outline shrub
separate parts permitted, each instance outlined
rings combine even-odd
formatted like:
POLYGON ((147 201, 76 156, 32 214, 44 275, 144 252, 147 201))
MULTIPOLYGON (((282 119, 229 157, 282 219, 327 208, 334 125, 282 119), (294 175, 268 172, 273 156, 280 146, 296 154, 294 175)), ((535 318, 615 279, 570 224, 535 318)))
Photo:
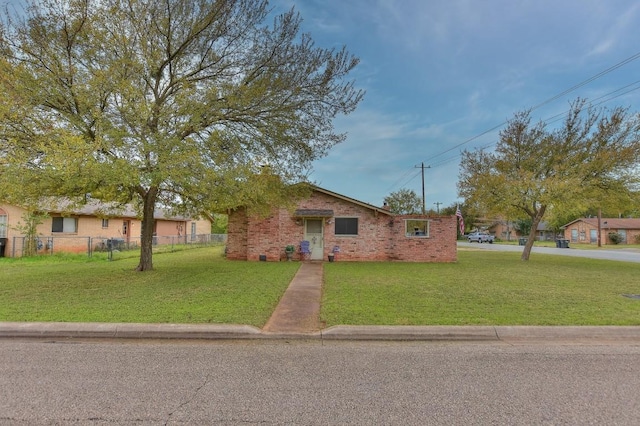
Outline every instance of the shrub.
POLYGON ((619 233, 615 232, 610 232, 608 235, 610 241, 614 244, 619 244, 624 241, 624 237, 619 233))

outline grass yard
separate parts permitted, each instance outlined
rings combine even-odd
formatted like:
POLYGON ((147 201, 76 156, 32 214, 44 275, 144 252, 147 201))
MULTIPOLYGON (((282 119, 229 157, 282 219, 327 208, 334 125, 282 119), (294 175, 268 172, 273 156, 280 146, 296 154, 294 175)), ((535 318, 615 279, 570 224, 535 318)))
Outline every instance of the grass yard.
MULTIPOLYGON (((535 254, 528 263, 520 261, 520 253, 459 250, 459 262, 452 264, 369 262, 350 263, 346 262, 324 263, 325 281, 321 318, 328 326, 342 324, 403 325, 640 325, 640 300, 624 297, 623 294, 640 294, 640 264, 535 254)), ((223 323, 246 324, 263 327, 299 267, 299 262, 245 262, 224 260, 221 247, 209 247, 154 255, 154 271, 142 273, 132 272, 138 260, 134 253, 111 262, 99 257, 89 259, 83 256, 54 256, 29 259, 0 259, 0 321, 129 322, 168 323, 223 323)))
POLYGON ((139 259, 135 256, 109 262, 101 258, 89 259, 85 256, 55 256, 30 259, 1 259, 0 264, 0 321, 127 322, 158 323, 225 323, 246 324, 262 327, 268 319, 298 268, 300 263, 244 262, 229 262, 222 257, 223 247, 209 247, 154 255, 154 271, 139 273, 133 271, 139 259))
POLYGON ((456 264, 396 263, 326 263, 322 318, 328 326, 341 324, 368 325, 640 325, 640 300, 625 297, 621 294, 640 294, 640 264, 535 254, 527 263, 519 260, 521 254, 483 251, 458 251, 459 259, 456 264))

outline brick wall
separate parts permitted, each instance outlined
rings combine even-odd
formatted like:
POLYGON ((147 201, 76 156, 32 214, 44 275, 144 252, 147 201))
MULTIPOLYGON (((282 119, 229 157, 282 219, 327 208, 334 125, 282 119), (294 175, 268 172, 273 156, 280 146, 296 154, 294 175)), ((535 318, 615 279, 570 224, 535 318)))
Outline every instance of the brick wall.
MULTIPOLYGON (((394 216, 314 190, 311 197, 298 203, 297 209, 312 209, 333 210, 335 216, 322 218, 324 239, 323 257, 325 261, 336 245, 340 251, 334 255, 337 261, 389 261, 453 262, 457 260, 456 237, 456 220, 454 216, 428 218, 421 216, 394 216), (405 219, 430 219, 430 235, 422 237, 406 237, 405 232, 405 219), (335 217, 358 217, 358 236, 335 235, 335 217)), ((288 245, 294 245, 296 249, 295 259, 301 259, 298 250, 300 243, 304 238, 304 218, 294 218, 291 212, 285 209, 274 210, 273 214, 266 218, 248 218, 245 209, 240 209, 232 212, 229 216, 227 255, 229 259, 257 260, 264 254, 269 262, 286 259, 284 249, 288 245)))
POLYGON ((227 234, 226 257, 232 260, 248 260, 247 253, 248 221, 247 213, 245 209, 239 209, 229 213, 228 218, 227 234))
POLYGON ((439 262, 452 262, 457 260, 457 221, 455 216, 445 216, 429 217, 425 218, 429 221, 429 237, 417 236, 411 236, 407 237, 405 234, 405 220, 418 219, 426 219, 422 216, 412 215, 404 215, 402 216, 396 216, 394 220, 392 246, 392 259, 402 261, 439 262))

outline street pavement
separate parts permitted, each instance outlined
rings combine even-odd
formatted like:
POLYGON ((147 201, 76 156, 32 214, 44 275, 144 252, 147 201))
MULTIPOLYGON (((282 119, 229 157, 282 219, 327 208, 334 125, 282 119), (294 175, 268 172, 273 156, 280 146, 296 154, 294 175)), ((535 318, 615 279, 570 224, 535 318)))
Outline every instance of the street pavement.
MULTIPOLYGON (((304 262, 274 312, 263 329, 241 324, 150 324, 116 323, 0 322, 0 338, 96 338, 119 339, 226 339, 230 340, 253 339, 352 340, 395 341, 470 341, 521 342, 544 341, 587 342, 640 342, 640 327, 634 326, 408 326, 335 326, 323 329, 319 321, 319 315, 323 281, 322 262, 304 262)), ((640 252, 617 250, 580 250, 568 248, 533 247, 533 253, 564 255, 633 262, 640 262, 640 252)), ((495 244, 474 244, 462 242, 457 246, 484 250, 521 251, 524 247, 495 244)))
MULTIPOLYGON (((571 243, 569 248, 558 248, 533 246, 531 254, 546 254, 598 259, 619 261, 640 263, 640 250, 636 249, 617 249, 613 250, 601 249, 579 249, 571 248, 571 243)), ((504 251, 517 252, 523 252, 524 246, 497 244, 458 242, 458 248, 470 248, 482 250, 504 251)))

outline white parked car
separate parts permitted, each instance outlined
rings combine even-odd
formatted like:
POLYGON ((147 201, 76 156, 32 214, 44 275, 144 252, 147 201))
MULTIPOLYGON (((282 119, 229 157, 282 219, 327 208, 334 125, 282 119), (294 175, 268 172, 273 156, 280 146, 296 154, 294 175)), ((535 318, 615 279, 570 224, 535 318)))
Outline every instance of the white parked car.
POLYGON ((490 234, 486 233, 475 232, 470 234, 467 237, 469 242, 476 242, 480 243, 487 242, 491 244, 494 242, 494 236, 490 234))

